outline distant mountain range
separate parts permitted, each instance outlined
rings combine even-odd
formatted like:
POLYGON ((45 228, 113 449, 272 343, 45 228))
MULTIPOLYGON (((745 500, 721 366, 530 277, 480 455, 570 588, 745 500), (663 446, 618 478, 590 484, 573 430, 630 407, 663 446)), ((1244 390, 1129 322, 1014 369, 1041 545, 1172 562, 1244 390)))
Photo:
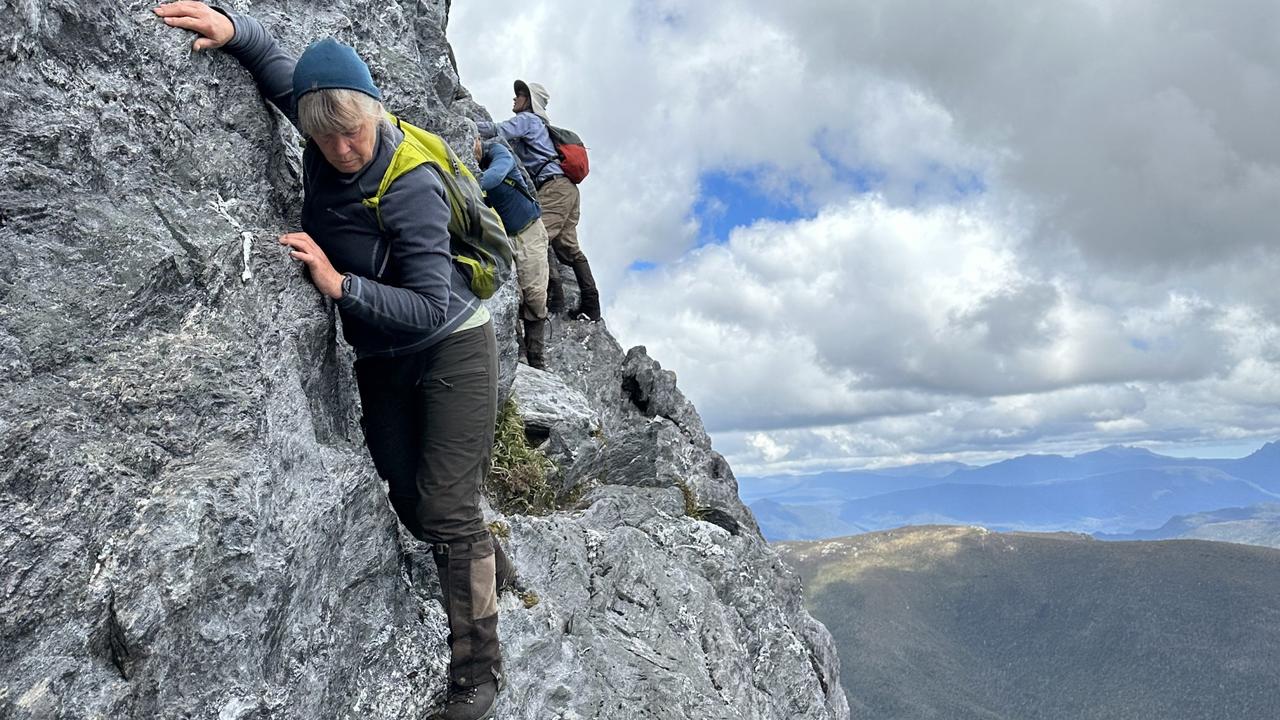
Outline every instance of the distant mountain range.
POLYGON ((848 535, 866 532, 867 528, 842 520, 833 513, 819 505, 803 506, 794 505, 789 506, 764 498, 751 505, 751 509, 759 525, 763 528, 768 528, 766 538, 770 540, 797 540, 848 535))
MULTIPOLYGON (((1244 459, 1173 458, 1137 448, 1115 446, 1074 456, 1027 455, 981 467, 950 462, 868 471, 828 472, 810 476, 784 476, 739 479, 740 495, 749 503, 767 538, 774 540, 816 539, 865 530, 877 530, 916 524, 974 524, 998 530, 1063 531, 1124 535, 1163 526, 1173 518, 1226 508, 1280 503, 1280 442, 1271 442, 1244 459)), ((1277 517, 1263 512, 1254 525, 1276 522, 1277 517)), ((1266 536, 1266 529, 1255 528, 1254 536, 1266 536)))
POLYGON ((841 661, 841 677, 854 717, 867 719, 944 718, 951 720, 1109 720, 1117 718, 1158 718, 1162 720, 1271 720, 1280 714, 1280 550, 1189 540, 1157 542, 1101 542, 1075 534, 993 533, 980 528, 923 526, 823 541, 776 544, 781 554, 802 576, 809 611, 832 631, 841 661))
POLYGON ((1214 511, 1174 517, 1157 529, 1136 531, 1128 534, 1097 534, 1098 539, 1113 540, 1160 540, 1176 538, 1188 538, 1220 541, 1280 548, 1280 503, 1266 503, 1247 507, 1227 508, 1214 511))

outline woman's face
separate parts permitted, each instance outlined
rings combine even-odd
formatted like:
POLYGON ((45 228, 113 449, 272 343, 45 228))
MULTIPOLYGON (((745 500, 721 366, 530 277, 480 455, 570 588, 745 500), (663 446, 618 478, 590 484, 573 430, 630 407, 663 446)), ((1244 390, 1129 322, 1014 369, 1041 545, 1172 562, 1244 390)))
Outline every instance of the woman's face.
POLYGON ((350 131, 317 135, 313 137, 318 147, 327 161, 340 172, 349 174, 357 172, 366 166, 373 158, 377 141, 377 119, 370 118, 362 126, 350 131))

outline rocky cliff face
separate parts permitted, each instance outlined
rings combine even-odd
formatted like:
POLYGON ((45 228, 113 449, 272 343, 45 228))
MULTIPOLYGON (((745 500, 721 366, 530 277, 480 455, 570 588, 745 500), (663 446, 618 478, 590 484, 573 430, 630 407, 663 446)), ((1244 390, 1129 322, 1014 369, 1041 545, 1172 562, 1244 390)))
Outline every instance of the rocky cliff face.
MULTIPOLYGON (((0 718, 400 718, 422 716, 438 703, 445 672, 444 620, 429 551, 400 531, 361 443, 350 361, 333 314, 274 240, 295 223, 300 203, 299 139, 229 56, 190 54, 190 37, 155 21, 148 2, 78 3, 65 0, 11 0, 0 7, 0 547, 0 718)), ((765 544, 737 496, 735 480, 671 377, 639 348, 624 353, 602 325, 556 324, 550 373, 516 369, 511 285, 491 302, 503 347, 503 386, 559 468, 552 480, 573 505, 544 516, 494 516, 535 604, 504 594, 500 621, 509 677, 500 718, 847 718, 830 635, 802 609, 799 583, 765 544)), ((315 5, 266 0, 243 4, 295 51, 327 34, 351 43, 367 59, 393 110, 466 147, 464 116, 484 117, 459 83, 444 34, 448 2, 349 0, 315 5)))

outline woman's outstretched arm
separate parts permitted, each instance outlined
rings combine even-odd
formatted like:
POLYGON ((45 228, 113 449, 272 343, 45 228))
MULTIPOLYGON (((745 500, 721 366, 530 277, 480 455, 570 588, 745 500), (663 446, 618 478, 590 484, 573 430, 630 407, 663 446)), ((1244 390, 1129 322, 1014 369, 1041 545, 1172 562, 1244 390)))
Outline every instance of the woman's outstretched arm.
POLYGON ((292 89, 292 77, 296 59, 285 52, 260 22, 250 16, 234 14, 219 8, 190 0, 181 0, 156 7, 154 11, 167 25, 192 31, 198 35, 192 46, 196 52, 220 48, 237 59, 252 75, 261 93, 297 126, 297 118, 292 89))

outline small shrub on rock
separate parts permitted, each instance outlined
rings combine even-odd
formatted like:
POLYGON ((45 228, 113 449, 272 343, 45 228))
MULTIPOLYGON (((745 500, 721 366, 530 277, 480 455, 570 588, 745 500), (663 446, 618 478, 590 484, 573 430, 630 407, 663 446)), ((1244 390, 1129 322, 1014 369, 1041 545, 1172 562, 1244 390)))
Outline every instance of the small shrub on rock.
POLYGON ((513 401, 508 400, 499 413, 496 424, 492 466, 486 482, 487 494, 498 509, 509 514, 543 515, 556 510, 556 495, 547 478, 554 469, 553 463, 540 451, 530 446, 524 430, 524 424, 513 401))

